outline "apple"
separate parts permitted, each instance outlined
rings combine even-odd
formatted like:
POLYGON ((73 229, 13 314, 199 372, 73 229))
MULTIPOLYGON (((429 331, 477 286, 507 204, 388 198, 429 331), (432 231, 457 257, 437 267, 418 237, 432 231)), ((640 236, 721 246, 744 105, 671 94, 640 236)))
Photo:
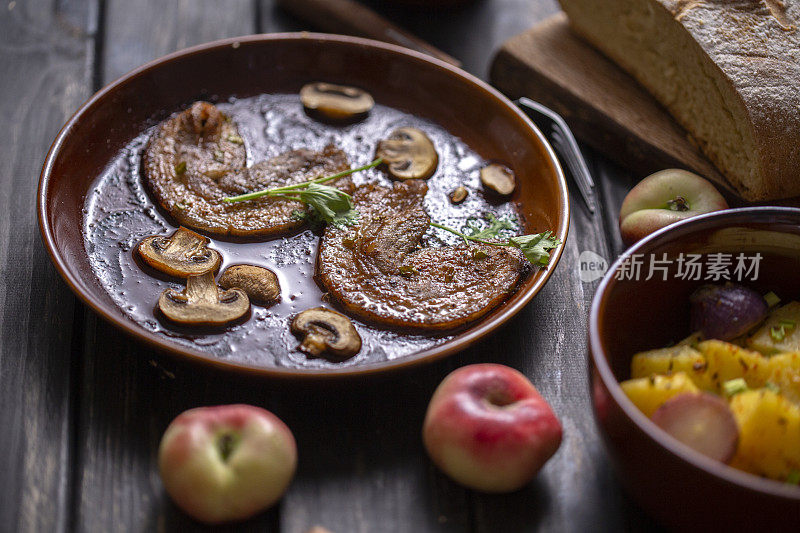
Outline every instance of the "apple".
POLYGON ((515 491, 531 481, 546 462, 558 449, 562 436, 562 428, 551 408, 525 376, 512 368, 497 364, 476 364, 460 368, 448 375, 436 389, 428 407, 423 428, 423 441, 430 458, 440 469, 457 482, 480 491, 498 493, 515 491))
POLYGON ((166 490, 178 507, 197 520, 209 524, 218 524, 246 519, 271 506, 283 495, 294 475, 297 462, 297 453, 295 440, 289 428, 271 412, 255 406, 239 404, 197 408, 186 411, 173 420, 162 437, 158 459, 161 478, 166 490))
POLYGON ((621 235, 626 244, 630 245, 657 230, 679 221, 699 215, 728 208, 728 204, 724 198, 710 182, 699 176, 688 171, 677 169, 667 169, 655 173, 645 178, 631 190, 623 201, 619 219, 621 235))

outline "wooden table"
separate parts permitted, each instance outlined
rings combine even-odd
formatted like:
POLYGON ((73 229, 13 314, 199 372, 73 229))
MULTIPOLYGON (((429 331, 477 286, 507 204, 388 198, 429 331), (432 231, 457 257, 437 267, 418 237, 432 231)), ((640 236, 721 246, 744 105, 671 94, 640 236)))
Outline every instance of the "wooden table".
MULTIPOLYGON (((215 39, 251 33, 310 29, 276 10, 271 0, 3 0, 0 6, 0 114, 9 126, 0 136, 0 329, 0 530, 40 532, 71 530, 99 532, 120 531, 185 530, 198 527, 173 506, 163 491, 156 469, 157 444, 168 422, 182 410, 201 405, 242 402, 265 406, 286 421, 297 437, 300 459, 298 475, 279 506, 234 529, 301 533, 318 524, 337 533, 455 531, 495 532, 648 529, 654 524, 620 491, 592 419, 587 388, 586 335, 587 312, 597 283, 581 283, 576 262, 581 251, 592 250, 611 260, 622 250, 615 219, 622 197, 634 180, 595 154, 587 153, 603 206, 593 217, 574 196, 569 242, 554 276, 532 304, 498 334, 474 348, 442 362, 382 379, 344 386, 299 389, 215 374, 158 354, 126 338, 81 305, 54 271, 40 240, 34 205, 39 171, 48 148, 62 124, 96 90, 137 65, 173 50, 215 39), (488 361, 503 363, 524 371, 553 405, 564 425, 565 437, 558 453, 529 487, 509 496, 488 496, 465 490, 440 474, 427 459, 419 437, 424 411, 433 389, 448 372, 461 365, 488 361)), ((485 78, 493 51, 506 39, 556 11, 555 0, 482 0, 459 10, 441 13, 414 13, 372 2, 374 6, 410 30, 464 61, 465 69, 485 78)))

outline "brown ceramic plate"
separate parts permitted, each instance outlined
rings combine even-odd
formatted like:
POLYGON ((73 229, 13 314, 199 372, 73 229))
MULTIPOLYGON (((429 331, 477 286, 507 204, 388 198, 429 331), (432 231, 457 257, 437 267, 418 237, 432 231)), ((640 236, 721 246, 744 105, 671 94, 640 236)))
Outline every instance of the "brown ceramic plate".
POLYGON ((755 207, 728 210, 698 217, 668 227, 644 239, 629 249, 611 269, 599 287, 593 302, 590 318, 591 383, 596 417, 622 481, 644 508, 667 524, 680 530, 728 531, 798 531, 800 527, 800 488, 761 478, 710 459, 678 442, 659 428, 628 399, 618 383, 630 377, 630 362, 636 352, 671 344, 689 335, 689 295, 706 280, 680 280, 673 262, 665 282, 660 272, 648 280, 646 270, 639 279, 616 279, 616 273, 624 258, 639 254, 646 265, 650 257, 674 259, 680 254, 744 254, 748 258, 759 252, 762 256, 756 280, 751 273, 742 283, 764 293, 772 290, 786 301, 800 298, 800 208, 755 207))
POLYGON ((167 352, 223 368, 273 376, 338 376, 371 373, 428 361, 457 352, 484 338, 523 308, 544 285, 558 262, 564 245, 553 251, 550 267, 534 272, 509 300, 480 321, 441 344, 392 360, 342 368, 307 369, 222 360, 141 326, 120 309, 92 271, 84 241, 83 209, 89 187, 121 149, 153 124, 197 99, 224 100, 276 93, 297 93, 306 82, 322 80, 362 87, 372 93, 378 103, 413 114, 441 126, 486 159, 504 161, 516 170, 519 185, 511 200, 517 203, 526 233, 551 228, 562 242, 566 239, 569 219, 567 189, 562 172, 548 143, 529 119, 494 89, 473 76, 437 60, 396 46, 355 38, 306 33, 251 36, 214 42, 175 53, 140 67, 98 92, 75 114, 58 135, 44 163, 39 189, 38 212, 43 239, 53 261, 72 290, 99 315, 140 341, 167 352))

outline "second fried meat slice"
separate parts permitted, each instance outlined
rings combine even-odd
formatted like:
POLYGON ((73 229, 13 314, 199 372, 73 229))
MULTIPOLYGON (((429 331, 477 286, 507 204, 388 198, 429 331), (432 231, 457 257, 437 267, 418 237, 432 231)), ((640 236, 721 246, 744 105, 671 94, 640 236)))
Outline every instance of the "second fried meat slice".
MULTIPOLYGON (((182 225, 216 235, 251 236, 269 237, 299 228, 304 222, 295 212, 304 212, 308 206, 293 200, 263 197, 251 201, 228 203, 221 201, 226 197, 303 182, 349 169, 348 157, 339 149, 329 145, 321 152, 305 149, 293 150, 246 168, 246 151, 236 125, 215 106, 206 102, 196 102, 191 107, 159 124, 143 154, 143 170, 146 183, 160 205, 182 225)), ((329 184, 346 189, 352 185, 346 177, 329 184)))
POLYGON ((320 244, 317 268, 317 280, 349 313, 365 320, 387 326, 434 330, 453 329, 480 318, 508 298, 526 271, 527 264, 518 249, 479 244, 437 247, 422 247, 422 237, 428 229, 430 220, 422 205, 427 186, 422 180, 409 180, 389 188, 373 185, 359 186, 354 196, 354 202, 360 214, 358 225, 345 228, 327 227, 320 244))

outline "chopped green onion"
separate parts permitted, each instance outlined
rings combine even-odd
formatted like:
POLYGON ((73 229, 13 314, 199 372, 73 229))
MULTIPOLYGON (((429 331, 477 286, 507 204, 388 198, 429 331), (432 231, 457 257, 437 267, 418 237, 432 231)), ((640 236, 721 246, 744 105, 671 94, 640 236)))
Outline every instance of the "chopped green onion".
POLYGON ((785 329, 781 326, 774 326, 770 328, 770 336, 774 342, 780 342, 784 340, 785 336, 785 329))
POLYGON ((702 332, 695 332, 690 335, 684 339, 677 343, 677 345, 686 345, 694 347, 703 340, 702 332))
POLYGON ((770 308, 776 306, 781 301, 780 298, 773 292, 771 291, 764 295, 764 298, 770 308))
POLYGON ((176 174, 182 174, 186 172, 187 168, 187 163, 184 161, 182 161, 175 165, 175 170, 176 174))
POLYGON ((418 273, 417 269, 412 265, 401 265, 399 268, 400 274, 404 276, 410 276, 416 273, 418 273))
POLYGON ((779 321, 780 325, 787 328, 793 328, 796 326, 796 322, 792 320, 784 319, 783 319, 779 321))
POLYGON ((485 251, 478 249, 473 249, 472 254, 472 258, 476 260, 484 259, 488 257, 488 255, 485 251))
POLYGON ((242 137, 238 135, 229 135, 227 138, 228 141, 237 144, 244 144, 244 141, 242 137))
POLYGON ((780 393, 780 390, 779 386, 771 382, 766 382, 764 386, 764 388, 771 391, 775 393, 780 393))
POLYGON ((786 483, 794 485, 800 485, 800 470, 794 469, 788 474, 786 481, 786 483))
POLYGON ((739 393, 747 391, 748 387, 746 381, 742 378, 737 378, 735 379, 729 380, 723 383, 723 389, 725 393, 729 397, 739 393))

